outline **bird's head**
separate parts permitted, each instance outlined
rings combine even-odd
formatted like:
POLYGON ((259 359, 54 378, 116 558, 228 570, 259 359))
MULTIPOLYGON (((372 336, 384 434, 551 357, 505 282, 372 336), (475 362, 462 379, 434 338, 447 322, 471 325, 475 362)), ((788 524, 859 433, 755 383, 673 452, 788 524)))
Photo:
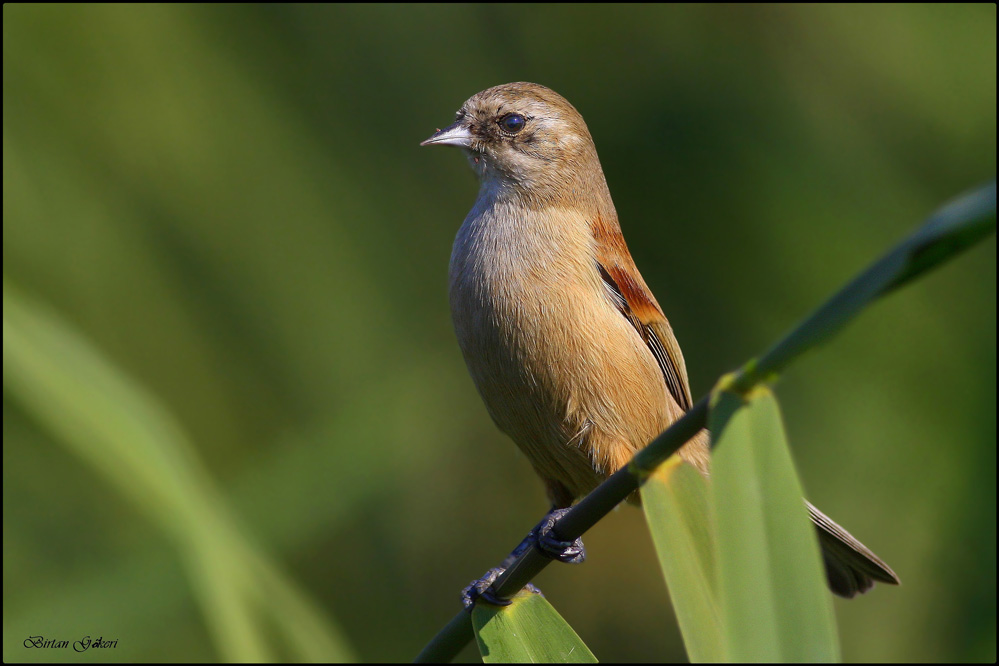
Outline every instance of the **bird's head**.
POLYGON ((494 189, 499 196, 512 192, 525 198, 549 200, 578 192, 589 185, 595 171, 602 186, 603 177, 590 133, 581 115, 570 103, 557 93, 539 84, 516 82, 489 88, 470 97, 457 112, 455 122, 431 136, 420 145, 452 145, 464 149, 484 188, 494 189))

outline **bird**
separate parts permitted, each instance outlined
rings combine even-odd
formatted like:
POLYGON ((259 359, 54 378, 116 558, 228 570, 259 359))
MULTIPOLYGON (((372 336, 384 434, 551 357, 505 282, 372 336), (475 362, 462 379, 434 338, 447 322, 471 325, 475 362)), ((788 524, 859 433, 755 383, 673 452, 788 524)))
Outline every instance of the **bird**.
MULTIPOLYGON (((581 114, 563 96, 537 83, 513 82, 479 91, 462 104, 453 123, 421 143, 462 148, 479 180, 478 196, 455 237, 449 267, 449 301, 454 328, 467 368, 492 420, 523 451, 544 485, 553 512, 562 512, 630 461, 633 456, 692 407, 685 361, 673 330, 629 252, 593 140, 581 114)), ((897 585, 898 577, 878 556, 807 501, 808 514, 817 530, 830 590, 847 598, 870 589, 876 581, 897 585)), ((677 451, 681 458, 707 476, 710 471, 709 433, 704 429, 677 451)), ((582 542, 561 560, 581 561, 582 542)))

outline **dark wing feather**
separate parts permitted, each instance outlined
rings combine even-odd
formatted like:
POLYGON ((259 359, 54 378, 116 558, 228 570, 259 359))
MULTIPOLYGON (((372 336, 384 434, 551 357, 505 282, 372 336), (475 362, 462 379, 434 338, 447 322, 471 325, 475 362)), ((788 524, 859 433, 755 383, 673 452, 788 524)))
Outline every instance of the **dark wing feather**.
POLYGON ((830 589, 840 596, 850 598, 871 588, 875 581, 891 584, 899 584, 899 579, 887 564, 843 528, 829 518, 810 503, 806 501, 810 517, 817 530, 830 589))
POLYGON ((634 327, 648 347, 660 367, 669 393, 680 407, 685 411, 690 409, 692 402, 685 368, 679 347, 665 318, 642 279, 625 247, 623 257, 617 257, 618 262, 611 263, 616 257, 605 257, 603 261, 598 261, 599 272, 610 297, 617 308, 634 327))

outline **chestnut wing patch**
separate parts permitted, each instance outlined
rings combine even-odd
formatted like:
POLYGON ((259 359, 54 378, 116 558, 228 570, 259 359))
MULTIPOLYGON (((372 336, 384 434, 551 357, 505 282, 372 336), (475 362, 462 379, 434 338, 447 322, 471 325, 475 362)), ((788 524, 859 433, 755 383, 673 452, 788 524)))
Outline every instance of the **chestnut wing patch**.
MULTIPOLYGON (((662 372, 668 391, 680 407, 685 411, 691 409, 691 400, 685 379, 671 355, 655 325, 644 323, 643 319, 654 320, 663 316, 656 305, 647 299, 643 291, 625 272, 613 266, 609 269, 598 262, 599 273, 611 299, 619 311, 635 328, 653 355, 662 372), (653 313, 646 312, 651 308, 653 313)), ((668 335, 668 330, 662 333, 668 335)))

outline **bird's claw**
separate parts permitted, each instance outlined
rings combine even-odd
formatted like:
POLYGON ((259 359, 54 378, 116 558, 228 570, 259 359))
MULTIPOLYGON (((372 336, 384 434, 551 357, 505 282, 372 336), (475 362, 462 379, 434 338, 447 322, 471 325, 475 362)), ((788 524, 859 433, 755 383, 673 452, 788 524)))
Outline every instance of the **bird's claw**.
MULTIPOLYGON (((468 586, 463 589, 461 594, 463 606, 470 613, 479 598, 488 603, 499 606, 506 606, 511 604, 513 600, 497 596, 492 586, 495 580, 506 570, 500 567, 494 567, 487 571, 485 575, 479 579, 471 582, 468 586)), ((529 582, 524 588, 529 592, 543 596, 542 591, 529 582)))
POLYGON ((531 534, 542 553, 563 563, 574 564, 582 563, 585 559, 585 549, 581 536, 572 541, 565 541, 557 539, 552 531, 556 523, 571 509, 565 508, 552 510, 532 531, 531 534))

